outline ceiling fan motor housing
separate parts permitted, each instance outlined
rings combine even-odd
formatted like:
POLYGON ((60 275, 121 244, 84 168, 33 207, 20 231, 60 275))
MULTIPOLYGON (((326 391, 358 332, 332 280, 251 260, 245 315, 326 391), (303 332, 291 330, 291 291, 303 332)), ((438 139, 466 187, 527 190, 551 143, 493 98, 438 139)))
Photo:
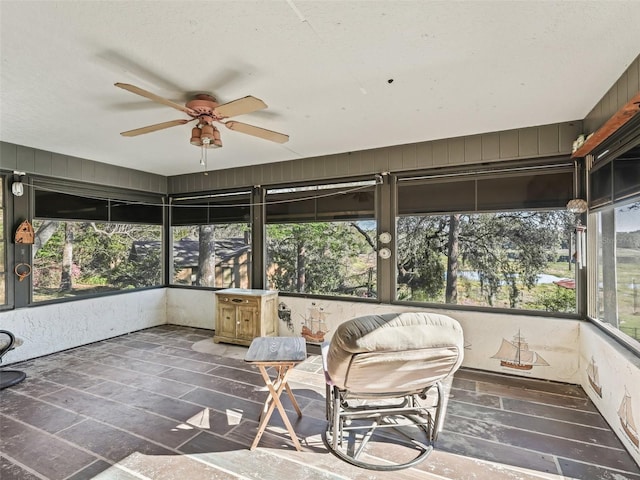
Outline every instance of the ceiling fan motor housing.
POLYGON ((223 117, 218 117, 215 113, 215 108, 219 106, 214 97, 205 94, 201 94, 196 96, 196 98, 190 101, 186 105, 186 107, 192 110, 196 113, 198 117, 204 115, 214 117, 217 119, 223 117))

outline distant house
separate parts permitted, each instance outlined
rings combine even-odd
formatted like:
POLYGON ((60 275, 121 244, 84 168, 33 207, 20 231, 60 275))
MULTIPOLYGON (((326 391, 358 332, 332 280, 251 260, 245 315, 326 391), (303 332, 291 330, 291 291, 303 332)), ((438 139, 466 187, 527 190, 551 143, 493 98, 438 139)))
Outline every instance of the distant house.
MULTIPOLYGON (((233 287, 238 288, 249 288, 250 256, 250 247, 245 238, 227 238, 215 241, 215 285, 207 285, 225 288, 233 287)), ((174 273, 172 283, 179 284, 196 285, 199 260, 199 240, 182 239, 173 243, 173 257, 174 273)), ((151 251, 159 251, 161 247, 160 241, 134 241, 129 256, 129 261, 139 261, 151 251)))

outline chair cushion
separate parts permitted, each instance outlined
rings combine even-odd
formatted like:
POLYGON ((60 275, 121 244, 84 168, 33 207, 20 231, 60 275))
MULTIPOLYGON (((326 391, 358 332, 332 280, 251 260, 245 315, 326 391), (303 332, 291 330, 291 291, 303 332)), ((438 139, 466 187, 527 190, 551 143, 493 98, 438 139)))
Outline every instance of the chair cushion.
POLYGON ((325 371, 331 382, 341 388, 363 393, 384 392, 403 392, 419 390, 442 379, 457 369, 462 362, 464 342, 462 329, 457 321, 445 315, 422 312, 404 312, 388 314, 363 316, 346 321, 337 328, 326 351, 325 362, 325 371))

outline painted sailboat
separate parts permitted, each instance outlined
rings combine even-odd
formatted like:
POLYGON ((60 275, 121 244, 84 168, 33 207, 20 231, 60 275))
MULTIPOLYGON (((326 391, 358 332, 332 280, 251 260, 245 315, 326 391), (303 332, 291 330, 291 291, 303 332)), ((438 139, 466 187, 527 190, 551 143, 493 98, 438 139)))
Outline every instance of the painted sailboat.
POLYGON ((529 346, 524 337, 519 332, 514 336, 512 342, 503 338, 502 343, 498 351, 491 358, 500 359, 500 366, 521 370, 531 370, 533 366, 549 366, 545 359, 536 352, 529 349, 529 346))
POLYGON ((301 333, 307 342, 318 343, 322 343, 328 330, 326 323, 326 313, 322 307, 319 307, 313 302, 311 308, 310 306, 308 316, 304 318, 304 322, 302 326, 302 331, 301 333))
POLYGON ((631 398, 625 386, 625 394, 618 410, 618 414, 622 428, 632 443, 637 447, 639 447, 639 438, 638 431, 633 418, 631 406, 631 398))
POLYGON ((600 384, 599 378, 598 367, 593 357, 592 357, 590 362, 587 368, 587 372, 588 378, 589 383, 597 395, 602 399, 602 388, 600 384))

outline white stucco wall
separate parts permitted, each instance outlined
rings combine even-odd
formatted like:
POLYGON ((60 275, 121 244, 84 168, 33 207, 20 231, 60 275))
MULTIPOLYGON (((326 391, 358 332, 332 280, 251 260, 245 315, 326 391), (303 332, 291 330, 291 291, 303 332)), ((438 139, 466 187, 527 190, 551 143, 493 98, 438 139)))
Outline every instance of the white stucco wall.
MULTIPOLYGON (((581 321, 545 317, 459 311, 432 310, 450 316, 461 323, 465 336, 465 359, 463 365, 478 369, 570 383, 579 383, 579 335, 581 321), (509 341, 518 333, 527 341, 529 349, 537 352, 550 366, 535 366, 530 370, 517 370, 500 365, 500 360, 491 357, 497 353, 503 338, 509 341)), ((279 296, 280 307, 279 334, 283 336, 292 335, 301 335, 302 325, 307 325, 317 331, 319 321, 325 323, 325 339, 329 340, 336 326, 343 321, 361 315, 406 311, 430 310, 413 307, 358 302, 310 299, 279 296)), ((167 323, 213 329, 215 324, 215 296, 213 292, 187 289, 167 289, 167 323)))
POLYGON ((629 396, 630 408, 636 431, 640 429, 640 359, 615 341, 599 330, 596 326, 586 323, 581 325, 579 382, 604 417, 611 426, 635 460, 640 466, 640 448, 633 443, 623 429, 619 414, 619 410, 626 392, 629 396), (600 386, 600 395, 589 381, 587 370, 589 365, 593 361, 597 368, 596 385, 600 386))
POLYGON ((41 356, 150 327, 166 323, 166 289, 153 289, 90 299, 84 299, 61 303, 19 309, 0 313, 0 329, 8 330, 23 341, 22 345, 7 353, 3 359, 3 365, 41 356))
MULTIPOLYGON (((465 337, 465 353, 464 366, 477 369, 577 384, 581 385, 640 465, 640 453, 622 429, 618 413, 625 391, 629 393, 636 426, 640 426, 640 359, 621 346, 588 322, 533 316, 446 310, 434 310, 460 321, 465 337), (529 349, 538 353, 549 366, 535 366, 530 370, 516 370, 501 365, 499 360, 493 357, 504 340, 509 341, 519 334, 526 340, 529 349), (587 367, 593 357, 598 367, 602 396, 597 395, 587 378, 587 367)), ((208 329, 215 329, 215 296, 213 291, 168 288, 126 293, 112 296, 26 308, 0 313, 0 329, 10 330, 25 343, 9 353, 4 357, 3 365, 41 356, 165 323, 208 329)), ((279 335, 301 335, 303 324, 313 330, 323 329, 325 339, 329 339, 338 324, 356 316, 391 312, 429 310, 413 307, 359 302, 310 299, 280 296, 279 335)))
POLYGON ((167 291, 167 323, 178 325, 214 330, 215 326, 215 295, 213 291, 209 291, 193 289, 169 288, 167 291))

